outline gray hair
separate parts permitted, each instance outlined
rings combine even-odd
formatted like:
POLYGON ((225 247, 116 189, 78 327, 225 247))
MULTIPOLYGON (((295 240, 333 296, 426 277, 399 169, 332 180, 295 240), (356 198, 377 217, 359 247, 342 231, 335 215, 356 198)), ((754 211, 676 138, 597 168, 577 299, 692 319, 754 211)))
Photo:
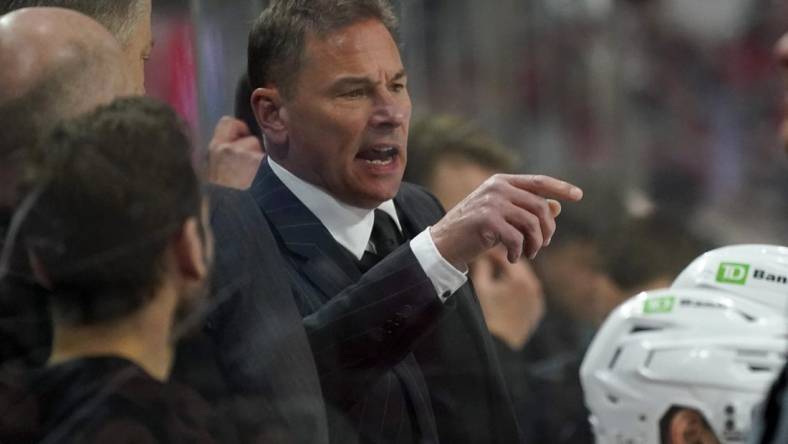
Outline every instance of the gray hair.
POLYGON ((92 18, 110 31, 123 46, 129 44, 135 28, 145 10, 146 0, 4 0, 0 0, 0 15, 19 9, 30 7, 57 7, 74 10, 92 18))
POLYGON ((396 40, 398 21, 389 2, 385 0, 273 0, 255 22, 249 36, 248 51, 248 75, 253 89, 272 83, 278 86, 286 97, 292 95, 294 85, 304 57, 304 46, 307 34, 311 33, 322 36, 364 20, 371 19, 380 21, 396 40))

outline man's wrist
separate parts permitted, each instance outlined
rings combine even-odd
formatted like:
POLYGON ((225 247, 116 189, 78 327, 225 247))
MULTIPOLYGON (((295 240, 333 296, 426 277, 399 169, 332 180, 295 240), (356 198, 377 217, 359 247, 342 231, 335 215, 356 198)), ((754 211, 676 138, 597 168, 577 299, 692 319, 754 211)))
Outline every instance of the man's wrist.
POLYGON ((429 227, 410 241, 410 246, 417 260, 435 288, 437 294, 443 302, 452 294, 458 290, 467 280, 467 266, 464 271, 457 268, 443 257, 440 253, 433 240, 429 227))

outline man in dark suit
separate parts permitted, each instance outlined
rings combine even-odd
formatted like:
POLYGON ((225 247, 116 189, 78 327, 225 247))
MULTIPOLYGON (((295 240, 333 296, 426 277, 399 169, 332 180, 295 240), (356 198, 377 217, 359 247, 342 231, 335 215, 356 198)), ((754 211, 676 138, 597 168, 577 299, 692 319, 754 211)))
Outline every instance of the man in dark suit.
POLYGON ((466 278, 467 262, 500 242, 507 247, 510 262, 525 254, 533 257, 552 237, 560 204, 547 198, 578 200, 583 192, 570 184, 543 176, 495 176, 445 216, 436 199, 418 187, 401 183, 407 155, 406 147, 411 105, 406 86, 407 77, 393 35, 397 20, 385 0, 274 0, 256 22, 249 38, 249 68, 254 112, 263 132, 269 157, 260 168, 250 191, 268 220, 285 260, 285 269, 311 345, 329 412, 331 442, 387 442, 506 443, 519 441, 519 433, 481 311, 466 278))

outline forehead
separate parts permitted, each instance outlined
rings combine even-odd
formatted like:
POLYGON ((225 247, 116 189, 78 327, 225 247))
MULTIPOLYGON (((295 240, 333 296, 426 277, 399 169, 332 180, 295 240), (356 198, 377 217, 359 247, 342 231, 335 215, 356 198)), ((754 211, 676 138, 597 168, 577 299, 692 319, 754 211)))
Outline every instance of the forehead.
POLYGON ((303 66, 305 70, 316 69, 326 76, 334 74, 343 73, 350 75, 361 75, 382 71, 386 74, 392 75, 397 73, 403 69, 399 49, 390 32, 379 20, 371 19, 355 23, 324 35, 310 33, 306 35, 303 66))

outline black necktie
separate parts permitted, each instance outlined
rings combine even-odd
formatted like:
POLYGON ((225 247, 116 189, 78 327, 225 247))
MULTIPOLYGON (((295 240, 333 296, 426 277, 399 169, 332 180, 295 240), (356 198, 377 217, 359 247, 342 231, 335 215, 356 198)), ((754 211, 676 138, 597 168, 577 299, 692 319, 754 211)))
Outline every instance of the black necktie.
POLYGON ((398 247, 404 241, 403 237, 393 219, 385 212, 379 209, 374 209, 374 222, 370 240, 376 252, 365 251, 360 262, 361 271, 365 272, 398 247))

